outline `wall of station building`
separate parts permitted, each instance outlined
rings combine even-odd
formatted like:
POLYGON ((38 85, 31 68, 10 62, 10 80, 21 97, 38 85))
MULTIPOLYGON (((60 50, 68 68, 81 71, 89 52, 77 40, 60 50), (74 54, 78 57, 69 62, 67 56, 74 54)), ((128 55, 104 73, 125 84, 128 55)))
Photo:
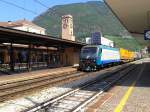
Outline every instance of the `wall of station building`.
MULTIPOLYGON (((68 66, 72 66, 79 63, 79 59, 80 49, 72 47, 67 47, 69 48, 65 48, 63 52, 57 51, 58 50, 46 49, 32 48, 31 52, 30 50, 31 56, 31 64, 38 63, 38 62, 43 64, 43 66, 47 66, 48 63, 51 66, 57 67, 68 66)), ((28 47, 24 48, 18 47, 13 47, 13 58, 15 65, 19 64, 24 63, 24 64, 28 62, 28 55, 29 49, 28 47)), ((10 60, 10 51, 9 46, 5 46, 0 48, 0 64, 8 64, 9 66, 10 60)))
POLYGON ((63 59, 69 64, 72 65, 79 64, 79 58, 80 50, 72 47, 70 48, 66 48, 64 53, 64 57, 65 56, 67 57, 63 59))
POLYGON ((13 29, 15 29, 25 31, 34 33, 41 34, 45 35, 46 33, 45 34, 45 29, 43 28, 39 28, 32 25, 24 25, 22 26, 18 27, 20 26, 16 27, 13 27, 13 29))
POLYGON ((3 62, 5 64, 10 62, 10 59, 7 48, 1 48, 0 53, 0 61, 1 65, 3 62))

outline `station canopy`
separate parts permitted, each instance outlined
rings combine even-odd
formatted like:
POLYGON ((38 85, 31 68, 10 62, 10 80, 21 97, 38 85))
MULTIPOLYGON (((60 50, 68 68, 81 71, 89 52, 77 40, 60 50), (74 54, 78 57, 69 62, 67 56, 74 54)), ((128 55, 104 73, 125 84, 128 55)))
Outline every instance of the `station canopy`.
POLYGON ((105 0, 106 3, 118 18, 121 22, 128 30, 129 32, 137 34, 143 34, 145 29, 146 29, 150 28, 150 0, 105 0))
POLYGON ((26 44, 30 45, 29 44, 41 46, 54 47, 58 47, 56 48, 60 47, 64 48, 69 47, 76 47, 80 48, 85 45, 86 45, 85 43, 77 42, 63 39, 56 37, 44 35, 37 34, 23 31, 12 29, 4 27, 0 27, 0 43, 13 43, 22 44, 26 44))

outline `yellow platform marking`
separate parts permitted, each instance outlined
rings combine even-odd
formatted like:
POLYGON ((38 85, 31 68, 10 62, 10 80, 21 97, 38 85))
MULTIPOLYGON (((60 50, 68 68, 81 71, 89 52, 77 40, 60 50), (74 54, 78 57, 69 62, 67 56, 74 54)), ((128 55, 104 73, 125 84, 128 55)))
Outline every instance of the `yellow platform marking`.
POLYGON ((143 69, 141 69, 141 71, 139 73, 137 78, 136 79, 128 89, 124 96, 123 97, 120 102, 115 109, 114 112, 120 112, 124 109, 123 108, 125 105, 129 97, 132 92, 137 81, 140 77, 145 67, 145 66, 144 64, 143 69))
POLYGON ((115 109, 114 112, 121 112, 128 99, 128 98, 133 90, 134 87, 136 83, 136 81, 134 81, 125 94, 121 100, 119 104, 115 109))

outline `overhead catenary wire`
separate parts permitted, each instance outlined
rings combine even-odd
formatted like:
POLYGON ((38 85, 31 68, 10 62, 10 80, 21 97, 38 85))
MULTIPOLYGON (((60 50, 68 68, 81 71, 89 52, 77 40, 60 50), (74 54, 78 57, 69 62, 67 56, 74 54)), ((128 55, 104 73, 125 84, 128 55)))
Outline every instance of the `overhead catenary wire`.
POLYGON ((18 5, 11 2, 6 1, 4 0, 0 0, 0 2, 2 2, 9 5, 19 8, 27 12, 29 12, 36 15, 38 14, 34 11, 23 7, 18 5))
POLYGON ((46 8, 50 8, 48 6, 44 4, 40 1, 38 0, 34 0, 35 2, 46 8))

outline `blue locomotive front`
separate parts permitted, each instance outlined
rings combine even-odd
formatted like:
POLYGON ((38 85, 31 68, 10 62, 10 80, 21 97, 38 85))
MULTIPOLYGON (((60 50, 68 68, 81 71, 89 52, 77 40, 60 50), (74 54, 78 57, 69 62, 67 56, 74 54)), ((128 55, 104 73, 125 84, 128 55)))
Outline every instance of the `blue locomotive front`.
POLYGON ((80 59, 79 68, 82 70, 91 71, 92 70, 96 70, 98 66, 98 59, 100 58, 98 58, 100 54, 99 55, 99 50, 98 46, 85 46, 87 47, 83 47, 81 50, 80 59))

